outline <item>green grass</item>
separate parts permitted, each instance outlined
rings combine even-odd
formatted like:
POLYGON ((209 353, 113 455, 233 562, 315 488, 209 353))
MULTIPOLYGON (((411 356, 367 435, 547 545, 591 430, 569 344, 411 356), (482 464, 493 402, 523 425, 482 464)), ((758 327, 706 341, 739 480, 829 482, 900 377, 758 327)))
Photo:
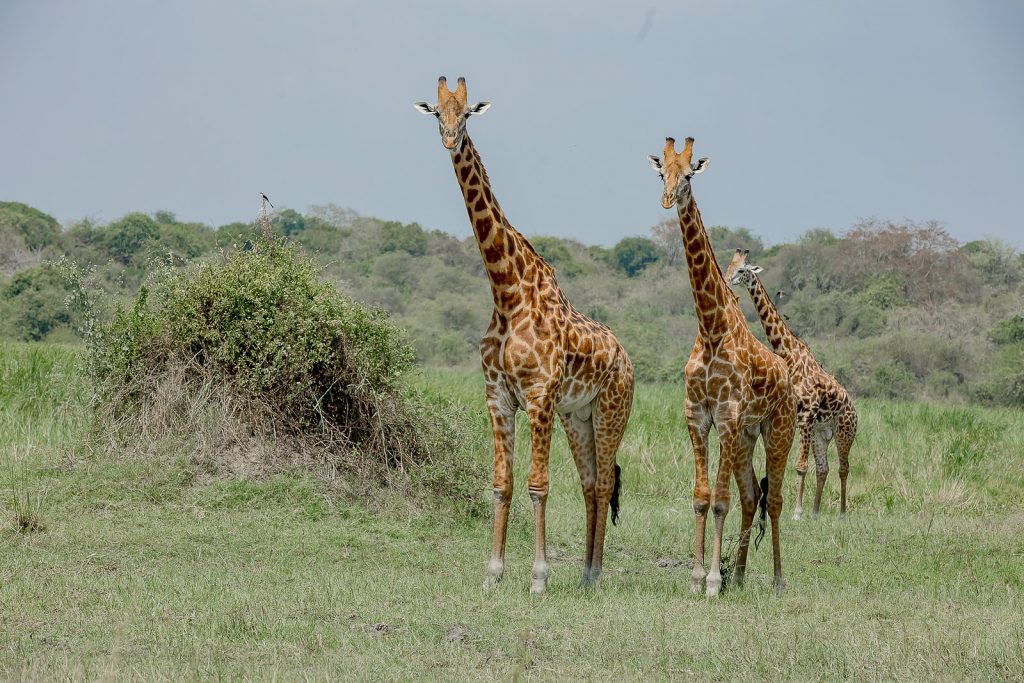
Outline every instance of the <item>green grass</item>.
MULTIPOLYGON (((0 476, 7 476, 0 517, 0 678, 33 679, 485 679, 538 679, 897 680, 1024 679, 1024 533, 1024 417, 1019 412, 860 401, 861 431, 851 456, 850 516, 838 521, 837 475, 830 477, 820 521, 783 522, 783 558, 788 587, 782 598, 771 591, 771 551, 753 552, 747 587, 710 600, 689 594, 689 562, 693 544, 692 464, 678 386, 641 386, 620 458, 623 469, 623 515, 609 532, 603 580, 595 592, 580 591, 583 509, 577 476, 562 435, 555 435, 548 521, 553 570, 547 595, 528 596, 533 531, 526 487, 517 485, 504 582, 490 595, 479 591, 490 543, 490 519, 447 516, 389 500, 363 505, 342 502, 299 472, 264 482, 196 483, 185 459, 143 460, 86 447, 88 389, 78 373, 76 351, 55 347, 0 344, 0 476), (44 531, 20 532, 14 518, 17 496, 38 501, 44 531)), ((487 430, 479 376, 424 370, 417 383, 465 403, 482 433, 487 430)), ((523 483, 529 463, 525 420, 520 426, 516 474, 523 483)), ((481 438, 466 446, 477 457, 490 462, 489 445, 481 438)), ((785 487, 789 513, 796 479, 789 475, 785 487)), ((740 517, 733 511, 726 533, 735 535, 740 517)))

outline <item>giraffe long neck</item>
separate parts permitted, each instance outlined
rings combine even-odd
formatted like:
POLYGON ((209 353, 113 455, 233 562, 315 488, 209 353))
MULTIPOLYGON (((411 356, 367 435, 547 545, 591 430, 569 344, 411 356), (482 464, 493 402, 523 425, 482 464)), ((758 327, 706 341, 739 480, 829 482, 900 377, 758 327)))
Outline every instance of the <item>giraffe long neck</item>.
POLYGON ((495 308, 504 313, 510 313, 522 305, 524 296, 523 277, 528 264, 535 264, 540 258, 522 235, 508 223, 491 189, 487 174, 479 155, 468 134, 464 134, 462 147, 452 154, 453 167, 462 191, 468 213, 491 285, 495 308))
POLYGON ((753 275, 752 283, 747 286, 759 316, 763 328, 770 343, 779 355, 785 357, 795 350, 798 341, 789 329, 763 284, 757 276, 753 275))
POLYGON ((695 304, 699 334, 707 343, 716 344, 729 330, 728 308, 738 306, 736 300, 726 283, 718 265, 695 200, 691 197, 686 207, 676 204, 684 243, 690 282, 695 304))

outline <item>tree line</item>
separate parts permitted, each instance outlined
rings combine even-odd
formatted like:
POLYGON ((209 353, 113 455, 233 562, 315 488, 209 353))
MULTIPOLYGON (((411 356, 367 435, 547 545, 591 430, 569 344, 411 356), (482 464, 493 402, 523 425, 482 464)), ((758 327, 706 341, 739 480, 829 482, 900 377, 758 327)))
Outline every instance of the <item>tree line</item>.
MULTIPOLYGON (((857 396, 1024 406, 1024 254, 996 240, 957 241, 937 222, 866 220, 840 233, 818 228, 791 243, 766 246, 761 238, 745 228, 710 227, 709 234, 723 266, 735 248, 750 249, 750 261, 765 268, 761 277, 770 291, 781 291, 780 308, 794 331, 808 342, 820 361, 857 396)), ((326 204, 303 212, 281 208, 272 215, 273 229, 311 252, 325 277, 355 298, 387 310, 407 332, 421 364, 472 368, 478 361, 476 347, 490 316, 492 304, 476 242, 419 226, 362 216, 348 209, 326 204)), ((112 305, 129 300, 157 267, 215 258, 226 249, 244 249, 257 232, 252 221, 216 226, 179 221, 172 212, 131 213, 103 225, 86 219, 65 226, 38 209, 17 202, 0 202, 0 338, 74 342, 75 315, 67 305, 68 285, 52 262, 63 257, 90 268, 112 305)), ((534 247, 555 267, 560 284, 578 309, 612 327, 632 357, 639 380, 677 382, 697 329, 678 224, 671 219, 607 248, 560 237, 527 235, 534 247)), ((763 334, 747 297, 737 292, 755 334, 763 334)))

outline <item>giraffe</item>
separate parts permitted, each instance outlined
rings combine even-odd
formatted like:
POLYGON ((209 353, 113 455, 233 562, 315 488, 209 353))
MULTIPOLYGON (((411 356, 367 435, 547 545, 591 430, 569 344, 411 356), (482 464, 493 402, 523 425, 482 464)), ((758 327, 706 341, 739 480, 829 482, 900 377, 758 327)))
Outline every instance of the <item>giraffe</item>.
POLYGON ((543 593, 549 574, 546 551, 545 512, 549 489, 548 461, 554 414, 561 419, 581 481, 587 517, 582 585, 594 587, 601 572, 609 505, 613 524, 617 520, 620 474, 616 456, 632 407, 633 371, 630 359, 610 329, 575 310, 559 287, 553 269, 506 219, 493 192, 479 154, 466 131, 466 118, 485 112, 491 104, 483 102, 468 106, 465 79, 460 77, 455 92, 450 92, 443 76, 439 79, 437 105, 417 101, 415 108, 438 119, 443 146, 448 149, 490 283, 494 309, 480 348, 487 406, 494 441, 495 459, 493 485, 495 512, 491 555, 484 581, 484 590, 492 588, 502 579, 508 518, 513 490, 513 462, 516 412, 525 410, 530 422, 532 458, 527 481, 535 517, 535 548, 530 593, 543 593))
MULTIPOLYGON (((796 499, 793 517, 796 521, 801 518, 805 476, 807 471, 809 450, 813 448, 817 477, 817 484, 812 515, 817 519, 823 490, 829 470, 827 453, 830 441, 835 438, 839 454, 841 491, 840 516, 845 515, 847 506, 847 478, 849 470, 849 451, 856 435, 858 421, 857 412, 847 391, 814 357, 808 346, 792 332, 757 275, 763 269, 748 263, 749 250, 737 249, 727 269, 726 278, 732 285, 742 285, 748 289, 767 337, 775 351, 787 363, 797 402, 798 425, 801 437, 799 455, 795 466, 798 476, 796 499)), ((776 295, 777 300, 786 295, 780 291, 776 295)))
POLYGON ((739 490, 742 510, 741 531, 733 580, 739 586, 744 580, 750 530, 759 496, 771 520, 775 589, 781 593, 785 583, 782 576, 779 517, 782 509, 782 482, 795 428, 795 403, 785 363, 753 336, 739 307, 738 300, 723 279, 691 189, 691 177, 706 170, 707 157, 692 163, 693 138, 687 138, 682 152, 675 152, 675 139, 667 137, 662 159, 652 155, 648 160, 664 182, 663 208, 677 208, 698 324, 698 334, 685 368, 685 417, 695 459, 694 509, 696 516, 692 592, 699 593, 704 582, 707 596, 718 595, 722 582, 720 566, 723 529, 730 502, 730 476, 734 476, 739 490), (708 435, 712 425, 717 429, 720 443, 720 460, 713 495, 709 489, 708 460, 708 435), (752 455, 757 437, 762 438, 766 453, 766 482, 762 480, 760 492, 753 470, 752 455), (704 570, 705 526, 709 507, 715 519, 710 573, 704 570))

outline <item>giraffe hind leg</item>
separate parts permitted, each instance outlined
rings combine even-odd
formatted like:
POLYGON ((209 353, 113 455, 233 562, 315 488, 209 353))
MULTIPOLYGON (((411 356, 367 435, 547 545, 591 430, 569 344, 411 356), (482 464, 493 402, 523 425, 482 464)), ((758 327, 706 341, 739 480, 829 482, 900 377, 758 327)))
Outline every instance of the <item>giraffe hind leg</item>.
POLYGON ((760 488, 753 467, 753 454, 758 432, 750 433, 742 431, 740 441, 740 447, 743 460, 734 470, 734 475, 740 495, 742 513, 740 538, 738 546, 732 580, 733 585, 738 586, 743 585, 744 579, 752 524, 760 494, 760 488))
POLYGON ((762 430, 766 456, 766 476, 768 480, 768 489, 766 499, 767 514, 771 522, 773 553, 774 581, 776 592, 781 593, 785 585, 782 573, 781 552, 780 518, 783 504, 782 489, 783 479, 794 435, 796 418, 794 401, 786 400, 777 408, 770 421, 762 430))
POLYGON ((588 585, 594 554, 594 534, 596 522, 596 500, 597 468, 594 432, 592 414, 583 419, 577 416, 587 411, 577 411, 577 413, 567 413, 559 415, 580 477, 586 513, 585 552, 583 574, 581 581, 582 585, 588 585))
POLYGON ((845 516, 847 509, 847 479, 849 472, 849 452, 853 442, 854 434, 848 431, 844 431, 837 434, 836 440, 839 457, 839 473, 841 486, 840 517, 845 516))
POLYGON ((595 586, 602 570, 604 543, 609 507, 614 495, 617 499, 619 484, 619 473, 616 458, 631 412, 633 393, 632 368, 623 368, 618 381, 611 384, 600 392, 594 403, 593 420, 597 471, 595 523, 593 545, 593 555, 589 576, 585 581, 586 585, 595 586))

